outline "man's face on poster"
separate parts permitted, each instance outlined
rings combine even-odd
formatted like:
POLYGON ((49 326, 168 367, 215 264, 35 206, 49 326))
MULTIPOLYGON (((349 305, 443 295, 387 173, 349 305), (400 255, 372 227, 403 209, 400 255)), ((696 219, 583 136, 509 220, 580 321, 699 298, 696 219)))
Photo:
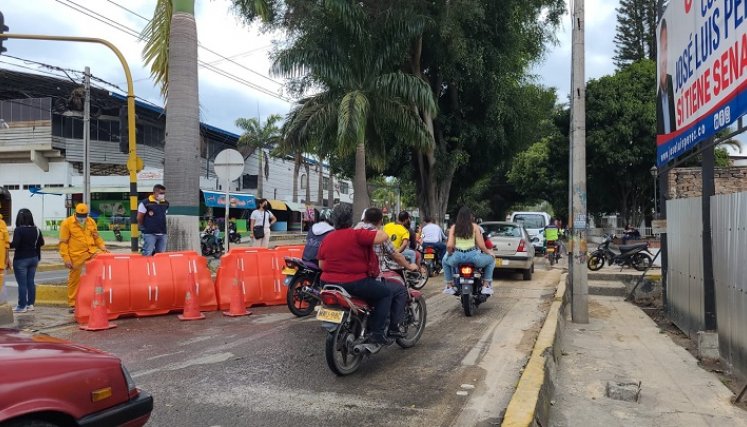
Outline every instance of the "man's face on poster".
POLYGON ((659 56, 659 62, 658 69, 659 67, 660 86, 666 90, 667 68, 668 42, 667 39, 667 31, 666 27, 663 27, 660 33, 659 56))

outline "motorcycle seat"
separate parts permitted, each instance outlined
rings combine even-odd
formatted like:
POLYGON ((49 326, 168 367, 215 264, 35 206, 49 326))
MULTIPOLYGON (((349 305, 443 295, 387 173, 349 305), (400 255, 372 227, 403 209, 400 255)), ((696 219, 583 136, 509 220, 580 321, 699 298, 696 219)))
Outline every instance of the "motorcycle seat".
POLYGON ((320 270, 319 266, 316 264, 312 262, 303 260, 303 259, 296 257, 285 257, 286 261, 288 261, 312 270, 320 270))
POLYGON ((619 246, 619 250, 623 252, 627 252, 636 249, 642 248, 646 248, 648 247, 648 243, 636 243, 638 244, 625 245, 621 245, 619 246))

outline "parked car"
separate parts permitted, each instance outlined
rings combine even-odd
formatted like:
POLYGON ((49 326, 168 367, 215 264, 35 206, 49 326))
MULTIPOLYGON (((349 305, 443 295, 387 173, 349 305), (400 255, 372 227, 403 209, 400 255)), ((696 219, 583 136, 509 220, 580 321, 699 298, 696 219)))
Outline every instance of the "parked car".
POLYGON ((72 343, 43 334, 32 334, 10 329, 0 329, 0 425, 13 427, 98 426, 119 426, 136 427, 143 426, 148 420, 153 407, 153 398, 146 392, 139 390, 119 358, 99 350, 72 343))
POLYGON ((496 260, 496 269, 513 270, 521 272, 524 280, 531 280, 534 269, 534 261, 535 249, 532 244, 531 239, 527 231, 521 224, 514 222, 484 222, 480 224, 487 234, 494 246, 492 250, 496 260))

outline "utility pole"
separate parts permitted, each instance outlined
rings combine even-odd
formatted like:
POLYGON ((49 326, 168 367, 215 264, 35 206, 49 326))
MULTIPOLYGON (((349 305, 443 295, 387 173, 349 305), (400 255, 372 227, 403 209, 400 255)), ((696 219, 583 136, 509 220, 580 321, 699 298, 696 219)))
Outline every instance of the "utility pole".
POLYGON ((86 65, 84 76, 84 92, 85 90, 83 121, 83 176, 84 198, 84 202, 90 209, 91 201, 90 176, 90 68, 86 65))
POLYGON ((584 0, 573 0, 572 24, 573 28, 572 41, 572 121, 571 125, 572 133, 572 187, 573 253, 569 261, 572 272, 572 322, 577 323, 589 323, 588 309, 587 253, 587 208, 585 129, 585 116, 584 29, 585 25, 584 16, 584 0))

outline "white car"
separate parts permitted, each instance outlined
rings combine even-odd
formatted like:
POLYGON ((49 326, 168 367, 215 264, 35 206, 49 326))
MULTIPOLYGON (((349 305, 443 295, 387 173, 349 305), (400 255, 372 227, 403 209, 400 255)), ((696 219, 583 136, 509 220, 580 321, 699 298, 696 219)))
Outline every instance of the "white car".
POLYGON ((488 221, 480 224, 483 229, 494 246, 492 250, 496 260, 496 269, 513 270, 521 272, 524 280, 531 280, 534 269, 534 263, 535 249, 527 231, 521 224, 514 222, 494 222, 488 221))

